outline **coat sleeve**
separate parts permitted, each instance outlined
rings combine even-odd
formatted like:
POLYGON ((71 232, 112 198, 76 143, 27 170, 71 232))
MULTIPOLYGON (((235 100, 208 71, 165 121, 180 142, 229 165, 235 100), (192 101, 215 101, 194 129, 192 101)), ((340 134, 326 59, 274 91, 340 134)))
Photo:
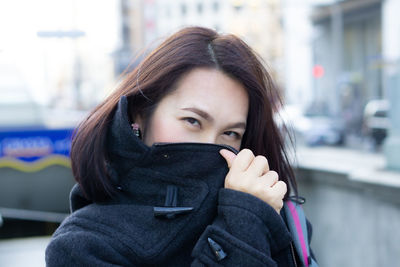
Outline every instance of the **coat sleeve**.
POLYGON ((272 207, 255 197, 249 194, 224 188, 220 190, 219 194, 218 213, 214 223, 208 226, 201 236, 193 250, 192 255, 195 259, 191 266, 277 266, 277 263, 273 260, 272 255, 278 253, 283 249, 288 247, 291 241, 290 235, 282 218, 272 207))
POLYGON ((112 242, 108 242, 100 237, 88 231, 79 231, 77 232, 71 232, 64 234, 58 234, 53 237, 46 249, 45 258, 47 267, 60 266, 98 266, 100 267, 105 266, 109 267, 124 266, 133 266, 128 262, 124 262, 124 257, 121 256, 118 250, 109 245, 112 242))

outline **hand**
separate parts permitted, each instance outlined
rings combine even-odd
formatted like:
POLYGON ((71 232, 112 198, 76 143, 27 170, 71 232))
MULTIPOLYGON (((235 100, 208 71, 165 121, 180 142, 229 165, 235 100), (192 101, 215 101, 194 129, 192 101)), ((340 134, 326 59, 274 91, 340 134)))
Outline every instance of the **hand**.
POLYGON ((228 164, 229 170, 225 180, 225 188, 227 188, 248 193, 262 200, 274 208, 279 213, 283 205, 283 199, 287 191, 287 185, 283 181, 279 181, 279 175, 274 171, 270 171, 267 159, 263 156, 256 156, 248 149, 244 149, 236 155, 232 152, 223 148, 220 152, 228 164))

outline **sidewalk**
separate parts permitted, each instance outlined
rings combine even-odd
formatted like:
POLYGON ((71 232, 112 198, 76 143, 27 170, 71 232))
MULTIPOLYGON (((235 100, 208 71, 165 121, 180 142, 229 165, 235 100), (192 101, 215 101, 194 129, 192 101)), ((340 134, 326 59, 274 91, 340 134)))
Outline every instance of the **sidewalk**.
POLYGON ((313 226, 312 242, 311 244, 320 266, 330 267, 343 266, 362 267, 393 266, 400 261, 400 233, 398 229, 400 222, 400 171, 386 170, 386 159, 384 154, 338 147, 298 147, 297 152, 298 169, 297 167, 299 191, 308 200, 304 206, 307 216, 313 226))
POLYGON ((33 237, 31 238, 23 238, 4 240, 0 240, 0 266, 5 267, 41 267, 45 266, 45 259, 44 252, 47 245, 51 237, 33 237))
POLYGON ((362 183, 374 184, 383 186, 400 187, 400 172, 386 169, 386 161, 384 155, 381 153, 375 153, 345 148, 331 147, 298 147, 296 152, 297 166, 304 169, 309 169, 347 175, 349 180, 356 181, 362 183))

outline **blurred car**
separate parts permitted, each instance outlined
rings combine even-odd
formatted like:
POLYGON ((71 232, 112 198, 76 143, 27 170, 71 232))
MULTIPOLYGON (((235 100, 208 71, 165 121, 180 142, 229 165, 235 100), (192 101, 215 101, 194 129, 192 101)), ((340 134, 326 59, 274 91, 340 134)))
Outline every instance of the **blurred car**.
POLYGON ((363 120, 364 134, 371 139, 375 147, 382 145, 383 142, 387 135, 390 125, 390 121, 388 117, 389 107, 390 109, 388 100, 380 99, 382 100, 372 100, 367 103, 364 109, 364 116, 363 120))
POLYGON ((288 130, 293 132, 297 143, 303 144, 308 146, 331 145, 342 145, 344 142, 344 126, 343 122, 324 115, 312 114, 303 113, 299 107, 290 105, 286 105, 277 113, 275 119, 279 127, 283 130, 283 123, 288 129, 288 130))

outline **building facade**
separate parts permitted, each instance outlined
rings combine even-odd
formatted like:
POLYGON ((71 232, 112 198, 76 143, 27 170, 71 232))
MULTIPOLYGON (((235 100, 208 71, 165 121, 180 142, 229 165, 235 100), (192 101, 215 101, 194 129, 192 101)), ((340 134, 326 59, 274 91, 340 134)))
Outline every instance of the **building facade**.
POLYGON ((124 26, 123 35, 128 36, 122 39, 128 43, 124 46, 130 49, 132 55, 140 54, 144 51, 148 51, 171 34, 186 26, 201 26, 211 28, 221 33, 233 33, 244 39, 267 63, 277 80, 281 80, 283 76, 278 74, 283 73, 282 65, 283 51, 283 34, 281 22, 281 8, 280 1, 276 0, 263 1, 259 0, 181 0, 177 1, 161 0, 121 0, 121 12, 123 16, 124 26))
POLYGON ((376 99, 389 105, 388 115, 388 136, 383 147, 385 152, 388 167, 394 169, 400 169, 400 119, 400 111, 398 103, 400 99, 400 49, 400 17, 397 13, 400 9, 400 2, 395 0, 314 0, 306 1, 304 5, 299 5, 297 0, 285 0, 283 4, 283 18, 285 29, 285 45, 286 87, 289 102, 301 107, 304 111, 333 118, 343 122, 343 129, 346 135, 361 138, 365 137, 365 112, 367 104, 376 99))
POLYGON ((337 1, 327 5, 317 5, 313 7, 310 18, 313 26, 312 49, 312 56, 313 66, 319 66, 323 67, 324 74, 313 79, 313 94, 312 109, 322 114, 341 118, 345 123, 345 128, 348 134, 361 135, 364 107, 371 100, 385 98, 387 94, 382 84, 383 59, 382 54, 382 1, 378 0, 361 1, 357 0, 349 0, 347 1, 337 1))

